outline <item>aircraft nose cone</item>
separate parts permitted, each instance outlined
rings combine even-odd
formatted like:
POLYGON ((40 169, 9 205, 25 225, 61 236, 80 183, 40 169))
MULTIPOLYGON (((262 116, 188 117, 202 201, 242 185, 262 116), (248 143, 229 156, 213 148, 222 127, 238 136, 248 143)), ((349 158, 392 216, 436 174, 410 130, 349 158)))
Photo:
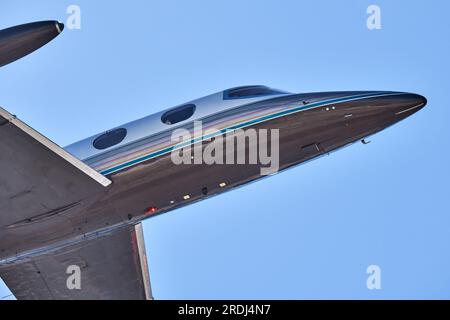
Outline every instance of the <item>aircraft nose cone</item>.
POLYGON ((427 104, 427 100, 424 96, 417 94, 413 94, 414 98, 414 100, 415 98, 418 104, 422 104, 423 106, 423 107, 427 104))
POLYGON ((405 94, 401 96, 402 103, 401 104, 396 111, 396 115, 401 116, 408 116, 422 109, 427 103, 427 99, 423 96, 418 94, 410 93, 405 93, 405 94))

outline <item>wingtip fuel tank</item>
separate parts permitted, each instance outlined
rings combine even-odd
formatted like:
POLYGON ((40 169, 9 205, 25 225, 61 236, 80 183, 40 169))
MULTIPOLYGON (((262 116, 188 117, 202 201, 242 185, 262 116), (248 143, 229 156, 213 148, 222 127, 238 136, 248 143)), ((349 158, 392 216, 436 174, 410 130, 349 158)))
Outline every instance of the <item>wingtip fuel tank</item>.
POLYGON ((24 24, 0 30, 0 67, 1 67, 21 58, 33 52, 48 43, 60 34, 64 28, 64 24, 60 22, 52 20, 47 21, 42 21, 24 24))

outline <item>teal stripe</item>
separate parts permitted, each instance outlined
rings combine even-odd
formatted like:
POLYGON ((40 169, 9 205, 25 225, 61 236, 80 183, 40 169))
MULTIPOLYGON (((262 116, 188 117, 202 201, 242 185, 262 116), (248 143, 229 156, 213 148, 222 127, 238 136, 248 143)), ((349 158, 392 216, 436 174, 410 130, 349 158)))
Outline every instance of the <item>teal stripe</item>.
POLYGON ((381 93, 377 94, 366 94, 328 100, 299 106, 286 110, 267 115, 251 120, 236 124, 224 129, 219 130, 216 132, 201 136, 191 140, 177 144, 174 146, 168 147, 163 149, 135 159, 102 171, 99 173, 106 175, 113 173, 134 165, 185 147, 189 145, 221 135, 234 130, 240 129, 277 118, 303 111, 332 104, 352 101, 367 98, 378 97, 403 94, 401 93, 381 93))

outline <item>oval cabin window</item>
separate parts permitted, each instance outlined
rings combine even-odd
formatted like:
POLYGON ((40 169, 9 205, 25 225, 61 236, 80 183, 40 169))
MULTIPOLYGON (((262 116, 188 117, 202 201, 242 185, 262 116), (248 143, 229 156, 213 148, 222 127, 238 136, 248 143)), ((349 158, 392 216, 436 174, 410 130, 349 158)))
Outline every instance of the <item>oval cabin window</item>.
POLYGON ((107 132, 94 140, 93 145, 96 149, 103 150, 118 144, 123 141, 127 134, 127 130, 124 128, 118 128, 120 129, 115 129, 107 132))
POLYGON ((188 119, 194 114, 196 107, 194 104, 189 104, 181 106, 180 106, 166 112, 162 115, 161 120, 164 124, 171 125, 188 119))
POLYGON ((265 86, 257 85, 255 86, 246 86, 229 89, 224 91, 223 98, 225 100, 232 99, 236 99, 251 98, 270 95, 282 94, 286 94, 287 92, 270 88, 265 86))

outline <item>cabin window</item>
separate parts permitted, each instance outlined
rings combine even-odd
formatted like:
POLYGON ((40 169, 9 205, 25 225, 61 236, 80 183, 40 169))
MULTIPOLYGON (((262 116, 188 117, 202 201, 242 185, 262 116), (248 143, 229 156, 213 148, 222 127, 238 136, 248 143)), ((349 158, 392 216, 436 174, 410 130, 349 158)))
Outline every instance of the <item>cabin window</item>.
POLYGON ((118 128, 120 129, 115 129, 107 132, 94 140, 93 145, 96 149, 103 150, 118 144, 123 141, 127 134, 127 130, 124 128, 118 128))
POLYGON ((245 86, 243 87, 239 87, 227 90, 224 91, 223 99, 225 100, 232 99, 236 99, 249 98, 270 95, 281 94, 285 94, 286 92, 269 88, 265 86, 245 86))
POLYGON ((188 119, 194 114, 196 107, 194 104, 189 104, 181 106, 180 106, 166 112, 162 115, 161 120, 164 124, 171 125, 188 119))

